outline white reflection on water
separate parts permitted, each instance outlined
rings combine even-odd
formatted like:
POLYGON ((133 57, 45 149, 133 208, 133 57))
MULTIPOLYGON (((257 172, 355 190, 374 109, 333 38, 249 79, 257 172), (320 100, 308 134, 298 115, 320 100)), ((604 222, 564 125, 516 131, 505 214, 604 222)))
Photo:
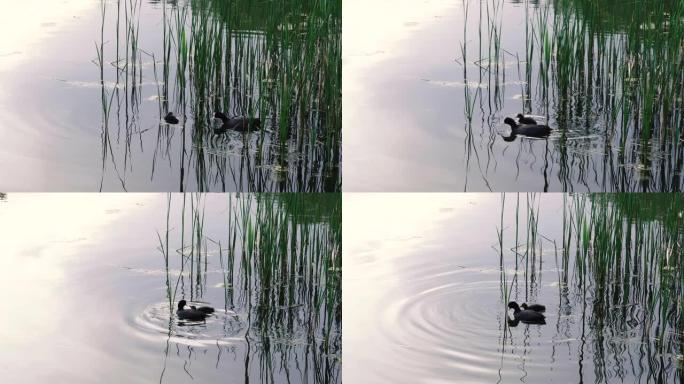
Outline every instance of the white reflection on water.
MULTIPOLYGON (((506 313, 502 290, 498 233, 502 223, 501 194, 425 194, 348 194, 344 199, 344 323, 345 379, 351 382, 408 383, 579 382, 644 381, 654 370, 670 378, 677 378, 680 355, 658 351, 658 323, 669 333, 676 323, 666 323, 656 312, 649 316, 643 303, 625 302, 606 313, 600 303, 605 292, 596 293, 593 271, 578 280, 588 281, 584 287, 572 276, 567 283, 559 284, 562 274, 580 275, 574 262, 562 269, 564 200, 562 194, 546 194, 531 198, 539 219, 538 232, 541 237, 528 269, 523 258, 518 270, 513 250, 516 243, 522 253, 527 237, 527 195, 520 195, 520 231, 516 242, 515 221, 516 194, 506 195, 503 223, 504 264, 511 300, 546 304, 546 325, 520 325, 506 329, 506 313), (511 281, 517 275, 516 285, 511 281)), ((657 287, 658 280, 639 273, 638 279, 657 287)), ((681 350, 674 337, 665 342, 671 350, 681 350)), ((571 261, 576 257, 572 245, 567 254, 571 261)), ((608 288, 620 287, 621 281, 611 281, 608 288)))
POLYGON ((35 55, 35 43, 39 40, 62 28, 64 23, 68 23, 82 16, 84 10, 95 7, 99 2, 91 0, 63 0, 57 1, 35 0, 24 0, 20 1, 10 0, 0 2, 1 9, 0 16, 0 36, 4 36, 0 41, 0 71, 9 69, 27 59, 26 51, 30 51, 31 56, 35 55))
POLYGON ((392 307, 414 296, 416 292, 411 289, 425 276, 460 268, 463 256, 462 250, 454 249, 450 252, 436 252, 444 241, 460 241, 465 249, 477 249, 476 244, 489 237, 489 233, 474 234, 469 231, 496 216, 498 195, 466 194, 347 194, 344 198, 343 241, 344 281, 343 302, 345 366, 345 381, 358 382, 397 380, 401 377, 419 379, 413 363, 397 364, 398 359, 413 361, 419 364, 423 357, 412 352, 416 346, 398 344, 392 335, 402 331, 397 319, 407 314, 400 313, 392 314, 392 307))
MULTIPOLYGON (((420 30, 431 25, 435 18, 448 14, 449 19, 457 19, 459 14, 459 2, 452 0, 434 0, 420 1, 420 7, 412 0, 393 1, 389 0, 375 0, 371 1, 354 0, 343 3, 343 108, 344 152, 354 154, 346 158, 344 171, 345 187, 353 191, 380 190, 385 191, 396 190, 406 182, 405 177, 415 178, 411 190, 421 190, 419 179, 429 181, 424 185, 432 191, 440 189, 434 185, 439 173, 421 165, 413 158, 409 161, 403 160, 403 156, 420 149, 415 147, 416 143, 431 139, 429 134, 419 140, 414 136, 405 136, 406 131, 418 131, 410 120, 411 111, 392 110, 390 119, 380 100, 384 97, 381 90, 375 88, 378 79, 384 79, 400 72, 405 74, 407 69, 378 64, 409 52, 416 52, 415 39, 408 40, 420 30), (389 171, 401 169, 401 173, 389 171)), ((409 95, 395 93, 394 97, 409 99, 409 95)), ((406 81, 406 76, 400 75, 395 81, 406 81)), ((424 57, 428 61, 434 60, 424 57)))
MULTIPOLYGON (((227 266, 229 251, 242 256, 242 245, 226 246, 227 230, 239 204, 254 203, 257 199, 250 195, 172 195, 170 204, 166 194, 10 194, 0 202, 0 270, 4 306, 0 320, 0 372, 4 382, 23 383, 64 382, 81 383, 100 382, 104 376, 112 381, 133 383, 224 382, 228 377, 235 382, 340 382, 339 322, 327 332, 321 330, 328 315, 311 312, 312 300, 299 294, 282 302, 275 299, 272 308, 257 298, 264 290, 255 276, 247 277, 234 266, 227 266), (178 321, 174 308, 181 297, 196 305, 210 305, 217 310, 203 322, 178 321), (201 214, 203 249, 188 250, 192 219, 201 214), (162 237, 169 229, 169 256, 167 269, 158 234, 162 237), (325 335, 334 347, 322 353, 325 335), (185 228, 185 238, 179 233, 185 228)), ((316 277, 303 273, 278 287, 285 285, 294 292, 311 292, 298 284, 318 284, 316 277)), ((285 209, 283 200, 260 195, 261 208, 285 209)), ((324 225, 313 217, 298 221, 300 228, 324 225)), ((283 225, 295 225, 292 216, 283 216, 283 225)), ((250 215, 254 206, 239 205, 245 214, 250 215)), ((299 244, 301 240, 288 239, 287 244, 299 244)), ((329 254, 327 250, 318 249, 318 254, 329 254)), ((259 218, 248 225, 261 223, 259 218)))
POLYGON ((412 0, 377 0, 371 1, 351 0, 345 2, 343 10, 344 35, 343 39, 343 53, 345 64, 345 76, 355 76, 354 65, 367 65, 374 60, 367 58, 380 56, 385 52, 393 50, 400 42, 412 32, 405 27, 412 26, 419 27, 421 22, 429 21, 440 14, 446 8, 453 7, 456 3, 452 0, 433 0, 421 1, 420 7, 416 7, 416 2, 412 0), (355 60, 359 56, 367 57, 361 60, 355 60))
MULTIPOLYGON (((0 361, 9 364, 12 370, 3 370, 4 382, 34 382, 55 377, 60 370, 67 377, 89 378, 93 365, 83 365, 75 376, 69 365, 80 360, 82 355, 87 354, 92 361, 102 358, 102 352, 94 348, 90 327, 82 325, 94 314, 106 308, 106 303, 90 301, 74 289, 75 283, 92 290, 97 283, 98 276, 85 277, 73 272, 94 259, 111 256, 111 251, 101 243, 114 224, 139 209, 151 199, 151 195, 37 194, 9 194, 6 202, 0 203, 0 247, 2 251, 0 258, 0 269, 3 273, 2 284, 4 315, 0 317, 0 337, 3 347, 0 351, 0 361), (36 371, 35 366, 44 367, 36 371), (83 280, 74 281, 76 276, 83 280)), ((98 320, 99 325, 107 324, 98 320)))

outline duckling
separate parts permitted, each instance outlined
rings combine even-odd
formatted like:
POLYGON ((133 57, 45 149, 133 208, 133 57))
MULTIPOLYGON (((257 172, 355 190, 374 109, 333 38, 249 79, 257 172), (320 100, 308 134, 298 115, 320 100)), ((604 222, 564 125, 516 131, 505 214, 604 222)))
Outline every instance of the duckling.
POLYGON ((214 117, 220 119, 223 123, 220 128, 215 128, 214 131, 215 134, 220 134, 224 133, 229 130, 232 130, 240 132, 246 132, 250 131, 257 130, 261 127, 261 122, 259 118, 239 117, 228 118, 226 115, 221 112, 216 112, 214 117))
POLYGON ((545 324, 545 316, 538 312, 531 310, 520 310, 520 308, 516 302, 513 301, 508 303, 508 308, 515 310, 513 315, 515 321, 522 321, 523 323, 534 324, 545 324))
POLYGON ((209 314, 192 307, 188 309, 183 308, 188 304, 185 300, 181 300, 178 304, 178 308, 176 312, 178 318, 182 320, 201 321, 205 320, 208 315, 209 314))
POLYGON ((518 122, 521 124, 526 124, 535 125, 537 124, 536 120, 530 117, 525 117, 523 114, 519 113, 516 117, 518 118, 518 122))
POLYGON ((166 116, 165 115, 164 120, 166 123, 174 125, 179 123, 179 120, 174 116, 172 112, 168 112, 166 116))
POLYGON ((544 305, 536 304, 531 304, 529 305, 525 303, 524 303, 519 306, 524 310, 531 310, 537 312, 545 312, 545 307, 544 305))
POLYGON ((546 137, 550 134, 551 128, 545 125, 521 125, 517 124, 513 118, 508 117, 503 121, 511 127, 512 135, 510 136, 518 135, 522 135, 530 137, 538 137, 536 138, 546 137))

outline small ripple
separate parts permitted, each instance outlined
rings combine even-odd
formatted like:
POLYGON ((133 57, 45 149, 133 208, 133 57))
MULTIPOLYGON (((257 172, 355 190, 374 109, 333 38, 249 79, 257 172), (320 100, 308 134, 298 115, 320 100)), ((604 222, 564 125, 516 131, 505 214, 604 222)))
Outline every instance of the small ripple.
POLYGON ((481 345, 473 345, 465 354, 462 348, 466 345, 463 341, 471 340, 475 337, 496 337, 500 334, 499 327, 491 321, 501 316, 501 312, 496 312, 492 306, 483 305, 478 301, 484 294, 496 297, 499 293, 498 281, 483 281, 470 283, 451 283, 425 289, 401 300, 388 307, 385 318, 393 323, 393 327, 388 327, 402 330, 392 337, 399 338, 401 343, 407 345, 415 344, 414 340, 421 340, 433 348, 440 349, 450 354, 475 356, 480 355, 478 359, 482 358, 486 351, 480 349, 481 345), (486 328, 482 326, 489 323, 495 326, 486 328))
POLYGON ((504 337, 505 309, 501 303, 501 287, 498 279, 493 279, 491 274, 476 270, 462 268, 451 271, 441 271, 432 275, 432 279, 423 280, 425 286, 405 296, 392 295, 385 298, 384 302, 388 303, 382 315, 381 331, 386 339, 396 346, 413 351, 413 353, 398 353, 395 357, 397 361, 396 367, 410 367, 423 366, 428 376, 435 370, 429 367, 441 366, 441 370, 456 371, 460 375, 470 375, 474 378, 493 371, 502 365, 503 360, 517 361, 523 350, 528 358, 526 364, 527 368, 543 368, 548 362, 543 358, 529 359, 530 355, 543 355, 553 340, 541 337, 542 328, 534 325, 521 325, 511 330, 512 338, 519 337, 527 329, 533 338, 518 345, 518 339, 502 347, 504 337))
POLYGON ((235 312, 218 310, 201 322, 180 320, 175 314, 175 308, 171 309, 168 302, 150 304, 143 312, 131 319, 130 324, 140 337, 154 341, 161 337, 168 338, 174 342, 194 346, 203 346, 221 344, 231 344, 244 340, 247 324, 240 314, 235 312))

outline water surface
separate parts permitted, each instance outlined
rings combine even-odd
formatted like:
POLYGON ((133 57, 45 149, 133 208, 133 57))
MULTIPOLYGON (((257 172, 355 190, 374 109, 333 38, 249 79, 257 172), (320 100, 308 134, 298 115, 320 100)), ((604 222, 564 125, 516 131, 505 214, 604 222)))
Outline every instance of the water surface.
POLYGON ((680 382, 684 367, 684 336, 682 330, 682 262, 676 239, 682 239, 682 200, 676 196, 638 197, 620 196, 506 195, 503 216, 501 194, 351 194, 344 197, 344 317, 345 379, 354 382, 400 383, 458 383, 680 382), (546 325, 509 324, 506 305, 510 301, 546 304, 546 325))
POLYGON ((31 0, 24 2, 3 2, 0 31, 6 37, 0 44, 0 110, 3 147, 0 151, 0 189, 18 191, 339 191, 341 182, 339 167, 341 159, 340 38, 340 2, 316 3, 306 0, 285 3, 211 0, 173 1, 66 0, 55 4, 31 0), (213 130, 222 124, 212 117, 217 110, 231 116, 260 117, 263 129, 243 135, 234 131, 214 136, 213 130), (169 125, 162 118, 170 111, 180 118, 179 124, 169 125))
POLYGON ((3 251, 0 266, 5 273, 2 283, 5 314, 0 319, 1 360, 0 371, 5 382, 40 383, 51 381, 81 383, 106 381, 140 383, 226 382, 231 383, 341 383, 341 347, 339 231, 339 196, 289 196, 171 195, 150 194, 112 195, 6 194, 0 201, 0 241, 3 251), (176 302, 182 298, 199 305, 212 305, 217 311, 204 322, 181 321, 175 315, 176 302))
POLYGON ((369 2, 350 0, 344 8, 345 42, 343 56, 344 69, 345 191, 679 191, 684 183, 681 170, 682 86, 684 10, 681 2, 663 1, 644 2, 569 0, 526 1, 500 0, 477 1, 457 0, 397 1, 374 0, 369 2), (549 139, 541 140, 519 136, 511 141, 504 140, 511 132, 503 120, 523 112, 554 129, 549 139))

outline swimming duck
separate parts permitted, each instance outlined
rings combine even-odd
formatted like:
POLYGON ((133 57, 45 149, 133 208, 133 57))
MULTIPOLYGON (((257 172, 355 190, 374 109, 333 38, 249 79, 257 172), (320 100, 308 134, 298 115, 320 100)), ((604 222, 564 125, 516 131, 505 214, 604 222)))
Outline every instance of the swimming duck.
POLYGON ((536 120, 530 117, 525 117, 523 114, 519 113, 516 117, 518 118, 518 122, 521 124, 528 124, 535 125, 537 124, 536 120))
POLYGON ((519 306, 524 310, 531 310, 537 312, 545 312, 545 307, 544 305, 536 304, 531 304, 529 305, 525 303, 524 303, 519 306))
POLYGON ((508 124, 511 128, 512 133, 511 136, 518 135, 522 135, 530 137, 535 137, 539 138, 548 136, 551 132, 551 128, 545 125, 540 125, 536 124, 532 125, 521 125, 517 124, 513 118, 507 117, 504 121, 504 123, 508 124))
POLYGON ((210 308, 212 312, 206 312, 201 310, 194 307, 187 309, 183 308, 188 304, 185 300, 181 300, 178 304, 178 308, 176 312, 178 318, 182 320, 201 321, 205 320, 208 314, 209 313, 213 312, 213 308, 207 307, 199 307, 202 308, 210 308))
POLYGON ((220 134, 224 133, 229 130, 232 130, 240 132, 246 132, 260 129, 261 123, 260 118, 238 117, 229 118, 221 112, 216 112, 214 117, 220 119, 223 123, 220 128, 215 128, 214 131, 215 134, 220 134))
POLYGON ((169 124, 178 124, 179 122, 179 120, 174 116, 172 112, 168 112, 166 116, 164 117, 164 121, 169 124))
POLYGON ((197 307, 193 305, 191 308, 192 310, 196 310, 204 313, 209 314, 213 313, 215 310, 214 308, 206 306, 204 306, 197 308, 197 307))
POLYGON ((520 310, 520 308, 516 302, 513 301, 508 303, 508 308, 515 310, 513 315, 515 321, 522 321, 523 323, 534 324, 545 324, 545 316, 538 312, 531 310, 520 310))

